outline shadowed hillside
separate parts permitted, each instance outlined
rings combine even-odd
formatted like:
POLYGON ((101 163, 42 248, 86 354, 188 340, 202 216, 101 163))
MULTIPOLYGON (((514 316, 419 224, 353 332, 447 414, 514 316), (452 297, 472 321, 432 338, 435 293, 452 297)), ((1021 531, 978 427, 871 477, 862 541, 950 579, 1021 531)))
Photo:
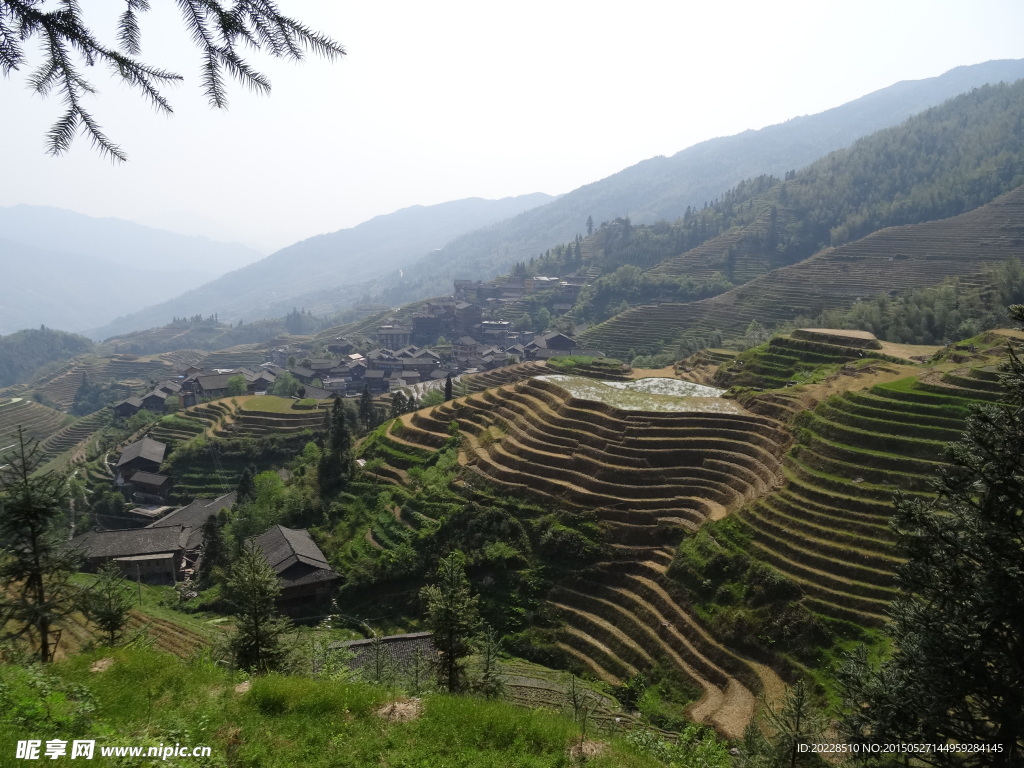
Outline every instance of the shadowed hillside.
POLYGON ((701 338, 719 332, 726 336, 740 336, 752 320, 769 325, 849 305, 883 291, 901 291, 940 283, 948 277, 970 278, 1008 259, 1024 257, 1024 188, 1020 188, 975 211, 941 221, 885 229, 848 245, 828 249, 803 262, 778 269, 713 298, 685 304, 664 303, 633 308, 585 332, 582 344, 618 356, 653 351, 688 338, 701 338))

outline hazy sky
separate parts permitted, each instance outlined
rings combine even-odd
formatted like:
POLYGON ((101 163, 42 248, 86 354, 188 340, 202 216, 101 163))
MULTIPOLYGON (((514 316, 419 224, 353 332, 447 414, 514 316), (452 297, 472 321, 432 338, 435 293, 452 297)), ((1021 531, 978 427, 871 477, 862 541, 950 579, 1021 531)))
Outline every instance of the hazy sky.
MULTIPOLYGON (((496 198, 533 192, 564 193, 658 154, 669 155, 700 141, 825 110, 901 80, 933 77, 959 65, 1001 58, 1024 58, 1024 4, 1020 0, 739 2, 523 0, 514 3, 311 0, 278 0, 282 10, 333 36, 347 48, 348 56, 333 65, 313 59, 299 65, 251 57, 272 78, 273 94, 263 98, 233 86, 229 111, 209 110, 197 86, 198 58, 170 0, 156 0, 143 26, 143 59, 186 75, 186 82, 168 90, 175 115, 158 116, 139 97, 97 70, 92 110, 107 133, 129 153, 129 163, 115 166, 79 138, 68 155, 54 159, 44 153, 44 133, 61 111, 60 101, 31 95, 21 73, 1 81, 3 166, 0 205, 49 205, 246 242, 268 251, 319 233, 333 231, 403 207, 477 196, 496 198)), ((81 3, 106 41, 124 0, 87 0, 81 3)))

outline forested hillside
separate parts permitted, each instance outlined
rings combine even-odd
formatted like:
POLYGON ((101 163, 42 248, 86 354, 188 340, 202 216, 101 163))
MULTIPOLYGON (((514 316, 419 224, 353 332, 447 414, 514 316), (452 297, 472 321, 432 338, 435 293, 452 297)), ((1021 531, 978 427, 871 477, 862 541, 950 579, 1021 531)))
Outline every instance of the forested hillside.
MULTIPOLYGON (((1010 196, 984 214, 952 218, 990 202, 1024 183, 1024 83, 981 88, 836 152, 782 180, 763 178, 737 187, 709 208, 690 212, 672 225, 614 227, 598 257, 607 265, 653 266, 617 297, 629 303, 689 298, 665 293, 665 286, 712 280, 718 285, 758 280, 749 286, 699 304, 665 304, 635 308, 587 332, 586 343, 614 354, 656 351, 683 334, 694 336, 718 331, 735 335, 742 318, 776 322, 849 304, 891 288, 906 289, 938 282, 947 276, 979 274, 983 267, 1019 254, 1016 200, 1010 196), (815 255, 814 266, 830 265, 850 278, 803 277, 813 264, 797 264, 827 246, 844 246, 815 255), (728 324, 698 321, 714 307, 740 306, 740 313, 727 308, 728 324), (918 269, 916 259, 946 260, 946 268, 918 269), (946 219, 948 223, 880 232, 884 228, 946 219), (768 285, 803 293, 779 303, 779 291, 768 285)), ((601 319, 586 305, 592 294, 583 293, 575 310, 585 319, 601 319)), ((600 291, 601 279, 591 291, 600 291)))
POLYGON ((27 381, 41 369, 49 365, 63 362, 79 354, 90 352, 94 346, 89 340, 78 335, 41 327, 34 330, 23 330, 0 338, 0 387, 27 381))
POLYGON ((743 180, 763 174, 782 176, 872 133, 897 124, 923 110, 986 83, 1011 82, 1024 76, 1024 62, 1005 61, 958 68, 936 78, 899 83, 818 115, 800 117, 775 126, 701 143, 670 156, 653 158, 574 191, 514 219, 465 235, 406 268, 402 280, 379 281, 366 290, 391 306, 449 291, 451 278, 487 279, 585 232, 588 216, 597 224, 626 216, 635 224, 678 219, 688 208, 700 209, 743 180))
POLYGON ((607 178, 582 187, 551 201, 542 194, 488 204, 470 200, 402 211, 336 233, 314 237, 284 249, 239 273, 226 276, 182 297, 95 330, 100 338, 167 323, 173 316, 217 315, 231 322, 279 317, 295 307, 329 315, 367 301, 390 306, 449 292, 453 278, 489 278, 585 231, 588 216, 597 224, 627 215, 638 224, 683 216, 687 208, 698 209, 744 179, 762 174, 782 175, 873 132, 893 124, 957 94, 986 83, 1016 80, 1024 75, 1024 61, 997 61, 951 70, 940 77, 899 83, 821 114, 796 118, 778 125, 697 144, 670 157, 651 158, 607 178), (332 270, 345 263, 345 280, 333 285, 332 270))

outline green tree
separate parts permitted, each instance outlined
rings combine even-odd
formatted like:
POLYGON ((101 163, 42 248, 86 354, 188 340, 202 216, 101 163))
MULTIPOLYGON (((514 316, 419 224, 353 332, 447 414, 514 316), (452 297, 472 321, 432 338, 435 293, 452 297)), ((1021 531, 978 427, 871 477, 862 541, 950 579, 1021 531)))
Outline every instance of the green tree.
POLYGON ((373 397, 369 390, 368 385, 364 385, 364 389, 359 402, 359 417, 363 431, 368 432, 374 428, 377 422, 376 410, 373 401, 373 397))
POLYGON ((744 336, 744 344, 747 348, 758 346, 771 338, 772 333, 755 319, 750 322, 746 329, 744 336))
POLYGON ((325 493, 333 492, 345 487, 354 473, 352 450, 354 440, 351 430, 348 425, 344 406, 340 398, 335 398, 330 413, 325 449, 322 453, 318 462, 318 477, 321 490, 325 493))
POLYGON ((119 566, 110 561, 103 564, 99 570, 97 579, 84 595, 84 610, 89 619, 101 629, 106 635, 107 644, 111 646, 115 644, 127 625, 129 615, 134 601, 129 587, 119 566))
POLYGON ((240 504, 245 504, 255 499, 256 495, 255 478, 258 473, 254 464, 250 463, 243 471, 236 489, 237 494, 235 503, 240 504))
POLYGON ((226 586, 226 597, 236 610, 236 630, 228 642, 235 663, 238 668, 257 673, 264 673, 279 668, 286 658, 287 651, 283 643, 283 635, 290 630, 290 622, 277 616, 276 601, 281 592, 278 577, 267 561, 261 549, 250 540, 232 567, 226 586))
MULTIPOLYGON (((48 152, 55 155, 65 152, 78 132, 84 132, 102 153, 123 162, 127 155, 104 134, 92 114, 85 109, 86 97, 96 91, 80 69, 79 59, 87 66, 105 63, 117 78, 138 91, 155 109, 169 115, 173 110, 159 89, 169 83, 182 80, 182 76, 146 63, 138 58, 141 51, 140 14, 150 9, 149 0, 126 0, 125 11, 118 17, 116 48, 102 43, 93 30, 87 26, 77 2, 62 2, 48 9, 42 0, 0 0, 0 71, 7 76, 27 63, 22 44, 34 38, 41 43, 44 56, 42 63, 27 79, 32 89, 44 97, 57 90, 66 110, 47 135, 48 152)), ((227 73, 255 91, 270 92, 270 80, 242 59, 240 50, 247 47, 298 62, 308 50, 332 60, 346 54, 343 48, 330 38, 279 12, 273 0, 234 0, 230 4, 216 0, 178 0, 185 27, 203 59, 202 90, 213 108, 226 108, 228 101, 224 80, 227 73)))
POLYGON ((408 404, 405 396, 401 391, 397 391, 392 395, 391 408, 390 412, 391 418, 395 418, 406 412, 408 404))
POLYGON ((301 384, 296 377, 289 372, 284 372, 276 378, 270 389, 270 394, 285 397, 290 397, 296 394, 301 384))
POLYGON ((592 216, 588 215, 586 224, 587 234, 589 236, 593 234, 594 224, 592 216))
POLYGON ((551 322, 551 315, 549 310, 545 307, 541 307, 534 318, 533 323, 535 332, 540 333, 544 333, 549 329, 551 322))
POLYGON ((0 575, 0 631, 4 640, 26 639, 37 652, 42 663, 52 660, 53 625, 74 611, 79 592, 69 581, 79 562, 78 554, 67 546, 66 535, 61 535, 57 527, 62 518, 66 491, 65 477, 54 472, 36 473, 43 457, 36 441, 28 437, 22 427, 18 427, 14 450, 0 458, 0 575))
MULTIPOLYGON (((878 742, 898 741, 964 745, 968 751, 931 753, 917 758, 934 766, 1015 766, 1024 764, 1024 363, 1012 353, 1005 377, 1005 402, 975 408, 962 439, 947 449, 948 468, 940 470, 935 500, 897 499, 893 523, 906 563, 897 570, 900 592, 891 609, 892 621, 885 627, 894 648, 892 655, 878 666, 868 663, 864 652, 851 659, 839 676, 847 706, 844 724, 851 740, 878 742), (970 752, 976 746, 990 751, 970 752)), ((1010 313, 1019 322, 1024 322, 1024 307, 1016 305, 1010 313)))
POLYGON ((114 528, 123 527, 123 519, 128 506, 122 494, 111 488, 105 488, 89 509, 91 518, 105 526, 114 528))
POLYGON ((787 688, 780 709, 767 706, 766 719, 770 734, 767 752, 771 759, 769 764, 781 768, 796 768, 800 766, 821 766, 826 765, 816 753, 800 752, 800 745, 822 741, 826 725, 822 712, 813 702, 806 684, 801 680, 791 687, 787 688))
POLYGON ((210 515, 202 526, 203 542, 203 554, 201 564, 200 580, 203 587, 212 585, 222 569, 228 566, 230 562, 230 553, 229 546, 225 533, 228 516, 226 510, 221 510, 216 516, 210 515))
POLYGON ((433 640, 438 653, 438 672, 439 684, 451 692, 461 692, 465 683, 465 659, 472 653, 474 636, 478 625, 478 597, 471 595, 469 582, 465 572, 465 556, 460 552, 454 552, 439 562, 435 583, 422 588, 420 596, 426 605, 426 624, 433 633, 433 640))
POLYGON ((489 698, 499 698, 505 690, 505 680, 501 672, 499 665, 501 650, 501 641, 496 630, 491 625, 485 625, 480 632, 476 639, 477 657, 478 661, 476 673, 472 685, 472 690, 479 695, 489 698))
POLYGON ((445 380, 444 387, 444 401, 447 402, 453 399, 453 384, 452 379, 450 373, 449 373, 445 380))
POLYGON ((238 396, 246 394, 247 386, 244 375, 239 374, 228 379, 227 386, 227 396, 238 396))

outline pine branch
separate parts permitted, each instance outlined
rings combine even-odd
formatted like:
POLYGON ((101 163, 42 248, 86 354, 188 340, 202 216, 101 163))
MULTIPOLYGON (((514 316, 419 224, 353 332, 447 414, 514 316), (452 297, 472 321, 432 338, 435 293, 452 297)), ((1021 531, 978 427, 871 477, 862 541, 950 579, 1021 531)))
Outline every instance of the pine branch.
MULTIPOLYGON (((100 152, 123 162, 127 155, 103 133, 81 98, 97 91, 77 70, 77 59, 90 66, 103 62, 124 82, 141 93, 159 112, 172 113, 172 108, 161 92, 160 87, 183 78, 179 74, 140 62, 141 42, 140 14, 150 10, 150 0, 127 0, 117 22, 117 51, 102 44, 84 23, 79 0, 62 0, 54 10, 42 10, 40 0, 0 0, 0 71, 7 75, 25 63, 22 42, 36 36, 42 40, 45 62, 27 78, 34 91, 45 96, 58 89, 66 109, 47 134, 47 152, 58 155, 67 151, 78 132, 84 132, 100 152)), ((216 0, 177 0, 187 30, 201 55, 202 89, 212 106, 225 109, 228 105, 225 72, 254 91, 269 92, 271 85, 267 76, 250 66, 238 51, 239 47, 265 51, 276 57, 301 61, 308 50, 333 61, 346 53, 335 40, 281 14, 273 0, 235 0, 230 4, 216 0)))

